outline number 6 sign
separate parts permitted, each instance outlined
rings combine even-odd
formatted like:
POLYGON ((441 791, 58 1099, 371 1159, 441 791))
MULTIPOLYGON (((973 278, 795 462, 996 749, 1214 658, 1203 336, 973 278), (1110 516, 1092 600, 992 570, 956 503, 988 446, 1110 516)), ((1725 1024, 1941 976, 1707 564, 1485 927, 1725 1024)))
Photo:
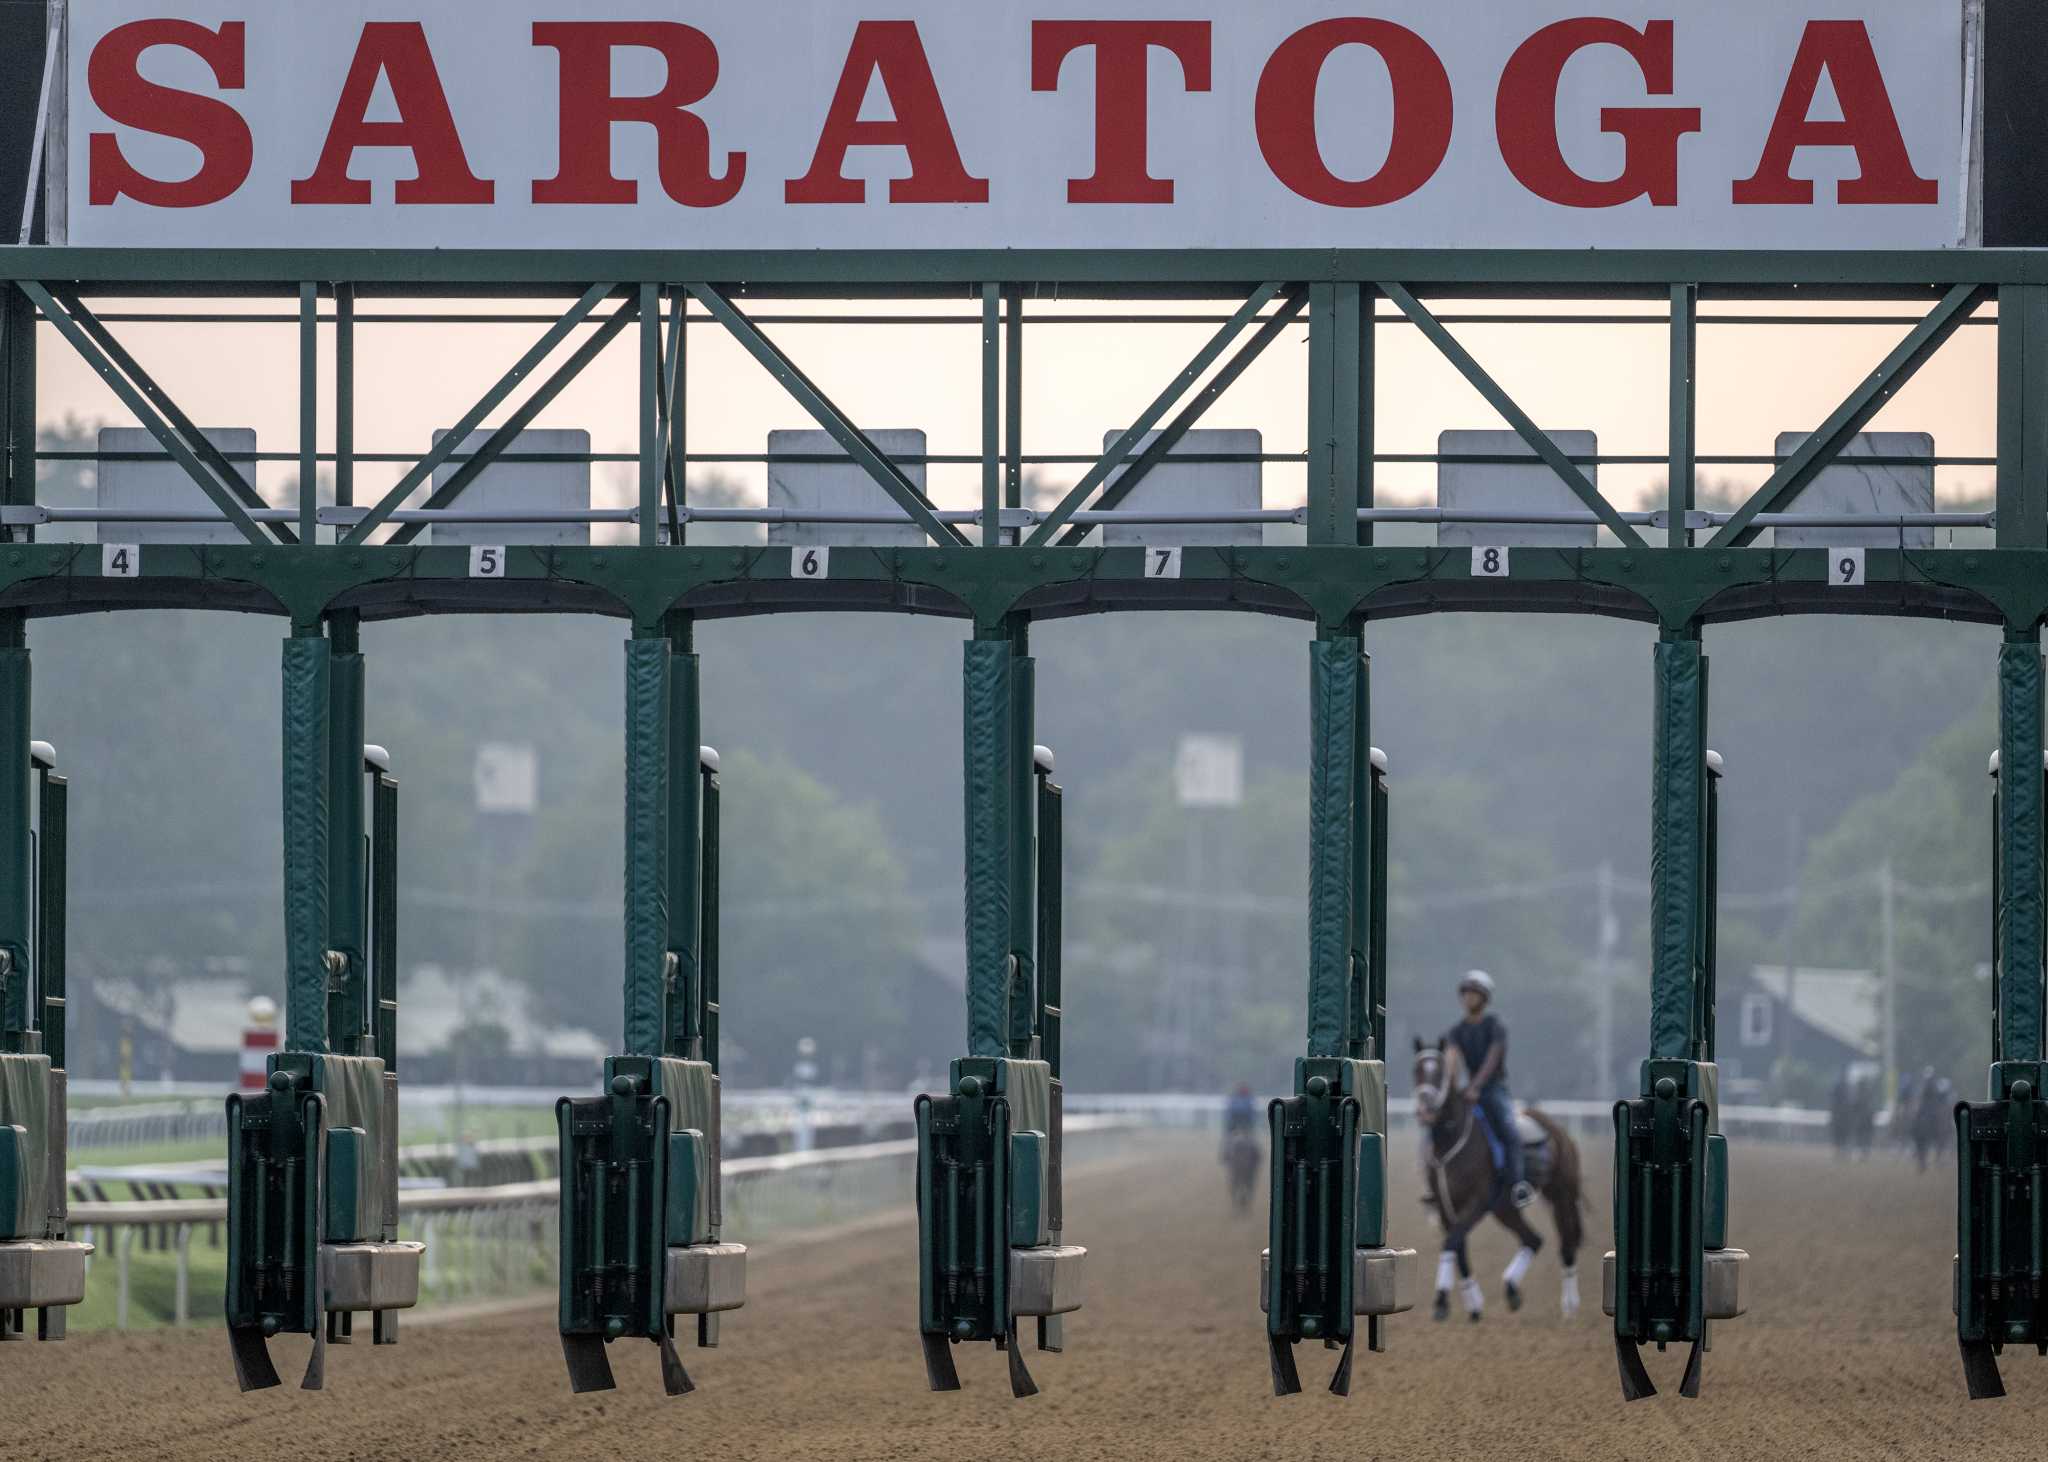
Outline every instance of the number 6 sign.
POLYGON ((821 579, 828 578, 829 548, 824 546, 797 546, 790 549, 790 573, 792 578, 807 579, 821 579))

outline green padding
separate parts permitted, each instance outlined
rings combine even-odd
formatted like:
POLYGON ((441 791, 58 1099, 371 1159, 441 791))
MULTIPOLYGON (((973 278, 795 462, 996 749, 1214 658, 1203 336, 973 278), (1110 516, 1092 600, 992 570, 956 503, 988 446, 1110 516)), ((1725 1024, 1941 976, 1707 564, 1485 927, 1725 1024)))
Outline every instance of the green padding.
POLYGON ((657 1086, 656 1093, 669 1101, 669 1124, 671 1133, 693 1128, 708 1135, 715 1133, 717 1119, 715 1077, 708 1062, 662 1057, 654 1063, 657 1086))
POLYGON ((1012 814, 1014 650, 1008 639, 974 639, 964 645, 963 714, 964 851, 965 855, 967 1050, 972 1057, 999 1057, 1007 1054, 1010 935, 1010 822, 1012 814))
POLYGON ((997 1061, 997 1089, 1006 1097, 1010 1110, 1010 1129, 1013 1134, 1030 1131, 1051 1134, 1051 1076, 1049 1063, 1039 1060, 1005 1060, 997 1061))
POLYGON ((1008 1185, 1009 1205, 1008 1243, 1015 1247, 1036 1247, 1049 1243, 1049 1138, 1040 1131, 1013 1131, 1010 1137, 1008 1185))
POLYGON ((5 1006, 0 1011, 0 1029, 23 1031, 31 1026, 28 934, 32 924, 32 864, 29 839, 32 780, 30 757, 30 652, 23 648, 0 649, 0 828, 8 829, 9 846, 0 849, 0 947, 12 955, 14 975, 0 984, 5 1006))
POLYGON ((1700 644, 1696 639, 1664 639, 1655 648, 1655 751, 1653 764, 1651 1057, 1680 1060, 1691 1056, 1695 934, 1701 894, 1701 838, 1705 783, 1703 728, 1704 667, 1700 644))
POLYGON ((324 960, 328 934, 328 742, 330 687, 330 650, 327 640, 317 634, 289 636, 283 644, 282 705, 282 792, 286 961, 287 966, 286 1049, 319 1053, 327 1049, 327 973, 324 960))
POLYGON ((2043 750, 2043 672, 2037 632, 2031 629, 2002 645, 1999 666, 2001 780, 1997 834, 1999 858, 1998 914, 1999 1022, 2000 1048, 1994 1060, 2035 1060, 2044 1053, 2041 979, 2023 975, 2041 970, 2043 955, 2043 782, 2031 769, 2041 766, 2043 750), (2028 775, 2013 775, 2023 767, 2028 775))
POLYGON ((667 638, 637 638, 626 641, 625 905, 625 997, 624 1038, 627 1054, 659 1056, 664 1038, 664 979, 668 939, 667 855, 669 680, 671 655, 667 638))
POLYGON ((1729 1196, 1728 1150, 1726 1137, 1718 1133, 1709 1133, 1706 1143, 1706 1168, 1703 1185, 1704 1207, 1703 1224, 1703 1247, 1707 1249, 1726 1248, 1729 1196))
POLYGON ((1356 852, 1353 834, 1356 719, 1360 706, 1361 646, 1357 637, 1313 641, 1311 648, 1310 864, 1308 1054, 1329 1058, 1343 1054, 1351 953, 1350 922, 1354 893, 1352 860, 1356 852))
POLYGON ((704 1132, 693 1130, 672 1131, 669 1138, 668 1185, 665 1224, 665 1243, 672 1246, 705 1243, 713 1240, 709 1198, 713 1180, 704 1132))
POLYGON ((1380 1248, 1386 1245, 1387 1156, 1385 1135, 1376 1131, 1365 1131, 1359 1136, 1355 1233, 1355 1245, 1364 1248, 1380 1248))
POLYGON ((327 1242, 345 1243, 381 1237, 381 1228, 375 1232, 363 1231, 363 1194, 375 1187, 375 1165, 373 1152, 359 1127, 329 1127, 326 1132, 327 1166, 325 1197, 324 1236, 327 1242))
POLYGON ((8 1191, 0 1187, 0 1237, 11 1239, 39 1239, 46 1235, 48 1216, 48 1187, 51 1072, 46 1055, 0 1054, 0 1128, 17 1127, 24 1130, 16 1146, 20 1164, 8 1191))
POLYGON ((326 1126, 329 1132, 327 1179, 330 1196, 326 1238, 333 1243, 382 1238, 383 1212, 382 1156, 384 1152, 383 1060, 373 1057, 323 1056, 314 1063, 314 1089, 324 1097, 326 1126), (337 1226, 334 1203, 337 1189, 353 1186, 353 1222, 337 1226), (334 1142, 333 1135, 351 1127, 362 1131, 360 1142, 334 1142))

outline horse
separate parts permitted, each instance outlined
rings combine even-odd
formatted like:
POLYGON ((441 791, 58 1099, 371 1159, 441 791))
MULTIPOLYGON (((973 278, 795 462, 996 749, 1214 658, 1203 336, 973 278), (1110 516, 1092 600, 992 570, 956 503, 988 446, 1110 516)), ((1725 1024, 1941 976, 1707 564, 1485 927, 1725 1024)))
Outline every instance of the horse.
MULTIPOLYGON (((1451 1285, 1457 1277, 1470 1322, 1481 1320, 1484 1296, 1472 1270, 1466 1243, 1472 1229, 1489 1214, 1514 1233, 1521 1244, 1502 1276, 1509 1310, 1522 1307, 1522 1281, 1544 1241, 1510 1200, 1504 1174, 1498 1171, 1491 1146, 1481 1131, 1475 1101, 1461 1088, 1462 1058, 1441 1040, 1430 1047, 1417 1038, 1413 1074, 1417 1120, 1424 1134, 1423 1160, 1428 1193, 1423 1202, 1433 1206, 1443 1235, 1435 1286, 1433 1316, 1438 1322, 1449 1318, 1451 1285)), ((1580 1301, 1575 1261, 1584 1236, 1580 1153, 1568 1132, 1533 1107, 1526 1114, 1542 1133, 1540 1141, 1525 1145, 1525 1164, 1531 1185, 1550 1203, 1557 1231, 1563 1272, 1561 1306, 1566 1319, 1575 1316, 1580 1301)))

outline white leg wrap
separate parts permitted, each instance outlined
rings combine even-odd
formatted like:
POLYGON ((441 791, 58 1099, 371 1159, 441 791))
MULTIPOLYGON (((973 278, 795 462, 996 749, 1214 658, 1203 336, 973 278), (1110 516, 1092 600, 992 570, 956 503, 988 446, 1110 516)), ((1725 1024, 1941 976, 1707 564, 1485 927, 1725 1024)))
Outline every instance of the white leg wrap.
POLYGON ((1567 1318, 1574 1317, 1579 1309, 1580 1299, 1577 1273, 1575 1267, 1564 1270, 1562 1285, 1562 1313, 1567 1318))
POLYGON ((1503 1280, 1506 1285, 1519 1287, 1535 1258, 1535 1251, 1525 1246, 1518 1249, 1503 1273, 1503 1280))
POLYGON ((1438 1293, 1449 1292, 1456 1278, 1456 1256, 1448 1250, 1440 1253, 1436 1277, 1435 1288, 1438 1293))
POLYGON ((1468 1313, 1476 1315, 1483 1311, 1483 1293, 1476 1277, 1462 1281, 1461 1292, 1468 1313))

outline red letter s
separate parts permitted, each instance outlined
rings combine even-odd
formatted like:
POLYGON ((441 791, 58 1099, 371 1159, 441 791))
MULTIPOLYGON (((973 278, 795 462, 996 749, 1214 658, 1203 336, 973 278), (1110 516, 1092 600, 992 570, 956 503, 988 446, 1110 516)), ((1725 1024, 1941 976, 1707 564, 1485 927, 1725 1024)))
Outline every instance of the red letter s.
POLYGON ((91 206, 107 206, 123 195, 156 207, 197 207, 216 203, 234 193, 247 178, 253 155, 252 137, 245 119, 229 104, 214 98, 158 85, 140 77, 140 54, 155 45, 179 46, 205 60, 222 89, 241 89, 244 84, 244 23, 224 21, 217 33, 188 20, 162 19, 128 23, 108 32, 95 47, 88 61, 87 84, 94 103, 112 122, 191 143, 202 155, 199 171, 182 181, 166 181, 143 174, 126 160, 115 133, 90 134, 88 199, 91 206))
POLYGON ((1647 195, 1655 207, 1677 204, 1678 145, 1683 134, 1701 129, 1701 111, 1696 108, 1601 108, 1601 131, 1619 134, 1625 140, 1622 174, 1608 182, 1585 178, 1568 165, 1558 144, 1556 116, 1558 90, 1565 63, 1582 48, 1605 44, 1623 49, 1639 64, 1649 95, 1669 96, 1673 88, 1673 21, 1651 20, 1640 33, 1617 19, 1581 18, 1559 22, 1539 30, 1516 51, 1505 66, 1497 94, 1496 127, 1501 156, 1513 174, 1530 192, 1550 202, 1580 208, 1613 207, 1647 195))

